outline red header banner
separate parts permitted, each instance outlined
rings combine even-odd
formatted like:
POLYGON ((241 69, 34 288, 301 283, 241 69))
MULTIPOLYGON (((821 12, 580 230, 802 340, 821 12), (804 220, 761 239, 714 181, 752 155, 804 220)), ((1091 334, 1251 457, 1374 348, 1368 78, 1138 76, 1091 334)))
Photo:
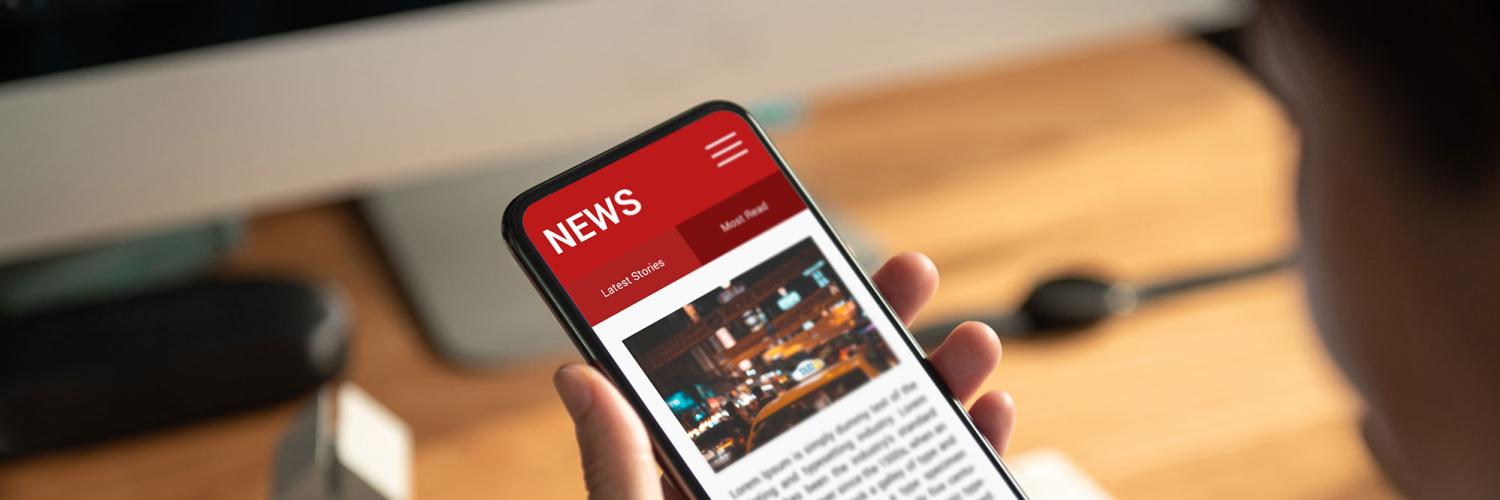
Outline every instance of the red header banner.
POLYGON ((806 208, 766 147, 746 120, 730 111, 711 113, 532 204, 521 217, 527 235, 590 324, 596 324, 806 208))

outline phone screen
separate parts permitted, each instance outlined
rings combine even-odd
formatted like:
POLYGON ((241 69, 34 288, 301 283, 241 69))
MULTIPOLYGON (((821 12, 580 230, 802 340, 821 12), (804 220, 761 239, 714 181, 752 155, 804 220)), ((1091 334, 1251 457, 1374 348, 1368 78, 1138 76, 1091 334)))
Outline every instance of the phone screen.
POLYGON ((806 200, 756 126, 736 109, 710 109, 678 118, 681 122, 582 169, 579 177, 535 198, 521 209, 523 236, 562 293, 553 299, 587 327, 589 351, 604 361, 655 430, 659 443, 710 497, 731 499, 912 498, 957 499, 1020 498, 1003 468, 934 379, 917 350, 806 200))

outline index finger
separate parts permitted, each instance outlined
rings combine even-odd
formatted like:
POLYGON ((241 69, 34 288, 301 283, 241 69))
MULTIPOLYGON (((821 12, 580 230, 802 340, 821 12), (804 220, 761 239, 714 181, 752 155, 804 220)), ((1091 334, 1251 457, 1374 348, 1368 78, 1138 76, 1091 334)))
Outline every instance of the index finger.
POLYGON ((880 293, 904 322, 909 325, 916 317, 919 311, 935 294, 938 284, 938 274, 935 266, 931 260, 921 253, 908 251, 892 257, 872 276, 872 280, 880 293))

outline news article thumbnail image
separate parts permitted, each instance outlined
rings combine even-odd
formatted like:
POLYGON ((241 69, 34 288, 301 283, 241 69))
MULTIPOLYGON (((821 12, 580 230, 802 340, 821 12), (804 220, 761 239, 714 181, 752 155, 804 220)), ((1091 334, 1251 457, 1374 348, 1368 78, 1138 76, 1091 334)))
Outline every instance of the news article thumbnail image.
POLYGON ((864 311, 858 305, 810 237, 795 244, 627 338, 624 343, 692 441, 715 471, 722 470, 894 366, 898 362, 864 311))

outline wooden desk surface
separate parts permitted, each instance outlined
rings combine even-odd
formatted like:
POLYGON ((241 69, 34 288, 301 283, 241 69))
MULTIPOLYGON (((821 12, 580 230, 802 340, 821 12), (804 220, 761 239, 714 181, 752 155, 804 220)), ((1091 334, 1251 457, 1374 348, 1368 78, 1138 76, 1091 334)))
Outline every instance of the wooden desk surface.
MULTIPOLYGON (((1205 47, 1167 37, 1105 45, 1035 62, 935 77, 900 88, 873 89, 817 99, 803 126, 776 135, 777 143, 821 203, 858 222, 889 249, 920 249, 935 258, 944 283, 928 317, 1016 301, 1034 279, 1051 271, 1085 268, 1128 279, 1148 279, 1275 254, 1292 245, 1291 188, 1292 135, 1270 100, 1230 63, 1205 47)), ((1376 498, 1392 496, 1363 452, 1354 424, 1355 401, 1322 355, 1306 317, 1295 275, 1286 273, 1167 301, 1079 336, 1045 342, 1008 342, 1003 367, 988 383, 1012 391, 1022 412, 1011 454, 1045 447, 1060 450, 1119 498, 1376 498)), ((432 357, 352 210, 338 205, 256 219, 249 246, 230 265, 234 272, 285 272, 325 279, 345 287, 356 310, 356 333, 348 375, 410 423, 416 436, 415 477, 418 498, 575 498, 583 493, 570 424, 550 387, 551 370, 571 354, 486 373, 455 371, 432 357)), ((0 498, 263 498, 267 495, 271 453, 297 404, 287 405, 102 445, 0 465, 0 498)), ((495 265, 511 265, 508 256, 497 255, 495 265)))

